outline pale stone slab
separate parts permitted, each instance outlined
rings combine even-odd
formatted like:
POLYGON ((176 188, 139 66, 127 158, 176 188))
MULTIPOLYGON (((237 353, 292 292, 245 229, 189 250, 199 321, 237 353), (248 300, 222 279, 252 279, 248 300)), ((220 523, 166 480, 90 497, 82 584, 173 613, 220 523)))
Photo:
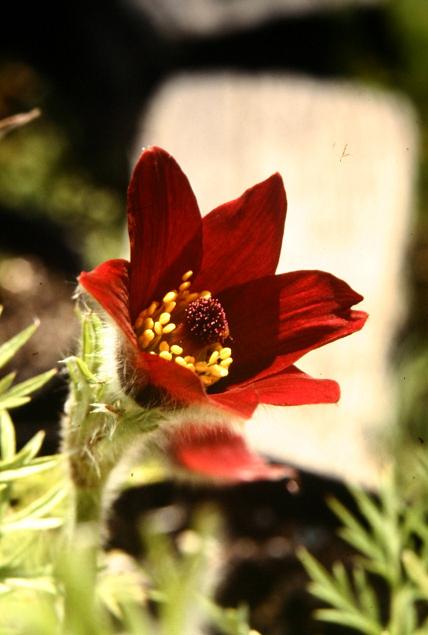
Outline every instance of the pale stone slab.
POLYGON ((417 150, 417 129, 413 111, 405 99, 352 84, 315 81, 307 78, 273 75, 214 74, 210 75, 183 75, 167 82, 154 98, 142 126, 137 146, 157 144, 173 154, 189 177, 201 207, 206 212, 278 170, 283 175, 288 195, 288 211, 284 243, 278 272, 312 268, 327 270, 342 278, 366 297, 361 307, 370 312, 370 319, 363 331, 307 355, 298 365, 314 376, 336 378, 342 386, 340 404, 286 408, 261 406, 246 429, 251 443, 270 456, 309 469, 373 485, 387 458, 378 437, 394 425, 395 381, 388 359, 391 344, 405 314, 406 300, 403 272, 406 246, 411 229, 411 206, 417 150))
POLYGON ((147 15, 156 26, 159 31, 173 37, 184 36, 201 36, 227 32, 233 30, 251 27, 264 21, 295 14, 302 14, 313 11, 341 9, 345 7, 354 5, 365 6, 380 4, 387 0, 179 0, 155 0, 125 0, 129 5, 147 15))

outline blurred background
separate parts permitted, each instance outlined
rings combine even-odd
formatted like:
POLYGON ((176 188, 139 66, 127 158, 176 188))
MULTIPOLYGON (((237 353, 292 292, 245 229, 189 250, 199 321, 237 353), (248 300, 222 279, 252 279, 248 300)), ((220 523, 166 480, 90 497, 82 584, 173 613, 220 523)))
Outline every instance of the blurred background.
MULTIPOLYGON (((322 268, 348 280, 365 297, 371 320, 365 331, 301 367, 305 370, 339 379, 343 389, 343 405, 332 410, 301 409, 292 413, 261 411, 248 429, 252 443, 274 459, 288 461, 302 469, 299 484, 255 484, 230 490, 194 489, 166 483, 128 493, 118 503, 112 531, 114 545, 138 552, 137 520, 145 509, 172 505, 181 511, 172 530, 178 532, 199 500, 215 500, 225 512, 230 538, 225 564, 228 573, 218 594, 225 604, 250 603, 255 627, 265 634, 335 633, 334 626, 315 626, 309 615, 314 603, 304 591, 305 574, 293 555, 296 544, 305 544, 325 561, 350 555, 334 535, 335 521, 324 503, 327 493, 347 499, 343 481, 350 478, 372 486, 397 445, 408 448, 402 465, 409 466, 412 448, 425 445, 428 359, 428 97, 428 4, 423 0, 97 0, 75 3, 16 3, 2 10, 4 27, 0 47, 0 119, 38 107, 42 116, 0 138, 0 304, 5 305, 0 325, 0 342, 39 317, 42 327, 18 359, 21 379, 51 367, 73 350, 77 330, 71 298, 77 273, 123 252, 125 196, 132 163, 142 144, 158 144, 172 152, 188 175, 204 212, 278 170, 284 175, 290 201, 281 269, 322 268)), ((23 443, 40 426, 48 431, 47 451, 55 450, 65 387, 61 376, 27 406, 15 412, 23 443)))

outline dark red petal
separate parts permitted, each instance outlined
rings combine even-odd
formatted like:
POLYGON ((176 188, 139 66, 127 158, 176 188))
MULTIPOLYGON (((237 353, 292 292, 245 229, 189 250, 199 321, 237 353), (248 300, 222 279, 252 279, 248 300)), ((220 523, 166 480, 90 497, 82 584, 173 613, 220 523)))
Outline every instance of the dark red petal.
POLYGON ((232 388, 223 392, 209 395, 210 401, 214 403, 214 405, 224 408, 243 418, 250 418, 259 403, 258 396, 250 384, 243 387, 232 388))
POLYGON ((129 269, 129 264, 126 260, 120 259, 106 261, 90 272, 82 272, 78 278, 80 284, 103 308, 113 319, 122 331, 133 344, 136 344, 135 334, 131 325, 129 311, 129 277, 128 273, 129 269))
POLYGON ((208 403, 208 398, 204 389, 198 377, 191 371, 173 362, 165 360, 156 355, 152 355, 139 351, 135 351, 134 356, 133 364, 137 377, 137 382, 140 377, 143 388, 147 383, 164 391, 168 396, 170 400, 183 404, 188 404, 205 402, 208 403))
POLYGON ((152 147, 143 151, 134 169, 128 190, 128 222, 131 252, 130 285, 130 310, 132 322, 136 319, 138 313, 155 299, 161 299, 165 292, 174 288, 181 282, 181 277, 187 270, 198 271, 202 252, 202 231, 200 214, 196 200, 187 178, 173 158, 161 148, 152 147))
POLYGON ((208 289, 215 294, 227 287, 275 273, 281 249, 284 224, 286 212, 286 196, 281 176, 275 174, 266 180, 245 191, 241 197, 218 207, 203 219, 203 257, 200 274, 195 282, 195 289, 208 289))
POLYGON ((271 466, 265 463, 262 458, 255 454, 249 449, 241 435, 231 429, 223 423, 207 425, 189 422, 175 428, 170 443, 170 454, 173 461, 181 467, 205 477, 213 478, 229 482, 239 482, 290 477, 294 472, 286 466, 271 466))
POLYGON ((271 366, 263 371, 257 376, 241 384, 231 387, 222 393, 211 395, 210 399, 218 405, 226 408, 245 418, 250 418, 258 404, 266 404, 287 406, 322 403, 336 403, 340 397, 340 388, 336 381, 325 379, 316 379, 304 373, 294 366, 283 369, 283 360, 279 356, 271 366))
POLYGON ((292 366, 281 372, 255 381, 251 383, 251 387, 258 397, 260 403, 288 406, 308 404, 329 403, 334 403, 338 401, 340 397, 340 388, 337 382, 327 379, 319 379, 311 377, 294 366, 292 366))
POLYGON ((298 271, 277 276, 270 276, 228 289, 217 296, 225 310, 230 329, 232 354, 234 360, 226 385, 238 384, 257 375, 271 364, 276 357, 281 356, 282 368, 288 367, 307 352, 361 329, 367 318, 366 313, 350 310, 351 306, 361 301, 362 297, 351 289, 345 282, 327 273, 318 271, 298 271))

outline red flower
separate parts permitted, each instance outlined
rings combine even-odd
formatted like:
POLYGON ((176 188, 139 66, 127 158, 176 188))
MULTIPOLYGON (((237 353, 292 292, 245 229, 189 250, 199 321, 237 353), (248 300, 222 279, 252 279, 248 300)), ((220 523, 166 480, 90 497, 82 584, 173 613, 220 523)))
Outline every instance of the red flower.
POLYGON ((321 271, 298 271, 275 276, 281 246, 286 209, 286 198, 281 176, 277 174, 247 190, 241 197, 217 208, 202 219, 193 193, 187 179, 173 158, 158 147, 144 150, 134 170, 128 190, 128 218, 131 253, 130 262, 120 259, 105 262, 90 272, 82 272, 79 282, 113 319, 123 335, 126 357, 136 379, 137 399, 141 401, 155 394, 178 404, 204 403, 225 408, 248 418, 259 403, 293 405, 338 401, 340 388, 335 381, 311 378, 293 364, 307 352, 360 329, 368 316, 350 308, 363 299, 340 279, 321 271))
POLYGON ((269 465, 259 456, 251 451, 239 431, 230 426, 230 422, 214 421, 207 424, 194 420, 186 420, 182 423, 171 427, 168 431, 166 443, 166 453, 173 465, 205 479, 213 479, 225 483, 242 482, 258 480, 272 480, 292 477, 297 475, 293 468, 282 465, 269 465))

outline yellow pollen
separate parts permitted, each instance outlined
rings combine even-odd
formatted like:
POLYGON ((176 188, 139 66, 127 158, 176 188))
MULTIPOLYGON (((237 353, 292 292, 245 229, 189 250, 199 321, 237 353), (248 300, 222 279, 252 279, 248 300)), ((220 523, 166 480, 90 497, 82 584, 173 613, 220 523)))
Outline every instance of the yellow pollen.
POLYGON ((228 375, 228 370, 218 365, 214 365, 210 368, 210 372, 214 377, 218 377, 220 378, 224 377, 228 375))
POLYGON ((139 339, 139 341, 140 345, 144 348, 146 348, 154 338, 155 336, 154 332, 150 329, 146 329, 142 334, 139 339))
POLYGON ((229 368, 233 361, 231 348, 227 346, 223 347, 223 340, 215 342, 203 344, 198 348, 194 341, 189 338, 185 317, 188 305, 200 299, 208 299, 213 296, 209 290, 190 292, 192 273, 189 269, 181 278, 181 282, 177 289, 170 290, 163 297, 161 302, 155 300, 137 316, 134 326, 140 348, 149 354, 156 355, 167 361, 172 361, 196 374, 206 389, 228 375, 229 368))
POLYGON ((213 351, 210 356, 208 362, 209 365, 215 364, 219 356, 219 355, 218 351, 213 351))
POLYGON ((166 303, 172 302, 176 300, 177 296, 177 293, 174 291, 169 291, 163 298, 163 302, 166 303))
POLYGON ((159 319, 158 320, 161 325, 165 325, 169 322, 171 317, 170 313, 166 312, 163 312, 159 317, 159 319))
POLYGON ((159 306, 158 302, 154 301, 155 302, 152 302, 146 311, 146 312, 148 316, 152 316, 158 307, 159 306))
POLYGON ((153 329, 154 324, 154 320, 150 317, 148 318, 146 318, 143 323, 143 328, 146 329, 153 329))

